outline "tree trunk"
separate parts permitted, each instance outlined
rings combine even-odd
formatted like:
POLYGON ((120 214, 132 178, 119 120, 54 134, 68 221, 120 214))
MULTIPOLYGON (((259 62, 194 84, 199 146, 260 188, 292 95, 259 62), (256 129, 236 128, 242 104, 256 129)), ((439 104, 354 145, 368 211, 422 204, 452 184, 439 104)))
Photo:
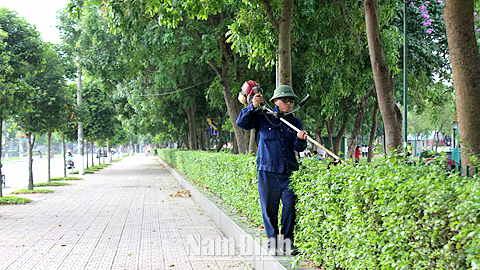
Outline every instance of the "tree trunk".
MULTIPOLYGON (((8 149, 8 141, 7 130, 7 126, 5 122, 5 140, 4 138, 5 142, 4 147, 5 155, 5 159, 8 159, 9 158, 8 149)), ((1 132, 3 132, 2 130, 1 132)))
POLYGON ((181 135, 181 138, 187 150, 190 150, 189 145, 184 135, 181 135))
POLYGON ((375 84, 379 106, 383 118, 386 137, 386 145, 387 153, 402 146, 402 116, 400 111, 396 105, 394 99, 394 93, 395 89, 394 85, 394 81, 389 71, 385 58, 382 41, 380 33, 378 7, 378 0, 365 0, 364 3, 365 10, 366 26, 368 45, 375 84))
POLYGON ((219 152, 223 147, 222 135, 223 131, 221 127, 221 125, 217 125, 218 136, 218 140, 215 150, 217 152, 219 152))
POLYGON ((330 151, 334 151, 333 144, 333 132, 332 128, 333 128, 335 123, 335 119, 330 119, 326 121, 326 127, 328 135, 329 145, 329 149, 330 151))
POLYGON ((3 125, 3 121, 4 120, 0 119, 0 198, 3 197, 3 178, 1 177, 2 175, 2 170, 3 164, 1 162, 2 156, 1 158, 2 148, 2 144, 1 146, 2 139, 3 133, 2 135, 3 125))
POLYGON ((279 85, 287 85, 292 86, 291 52, 291 27, 293 15, 293 0, 282 0, 282 9, 281 14, 278 20, 274 17, 273 10, 270 3, 270 0, 262 0, 266 11, 267 16, 276 31, 278 35, 279 42, 278 47, 278 57, 279 81, 279 85))
MULTIPOLYGON (((84 155, 84 138, 83 123, 79 121, 78 126, 78 148, 79 146, 78 152, 80 156, 81 160, 81 161, 79 165, 79 170, 78 170, 80 175, 84 175, 85 174, 85 170, 84 163, 85 162, 84 155)), ((77 107, 81 108, 82 104, 82 70, 80 66, 80 56, 76 56, 77 64, 77 107)))
POLYGON ((254 154, 257 152, 257 144, 256 131, 257 130, 253 129, 248 133, 250 133, 249 144, 249 151, 254 154))
POLYGON ((336 138, 334 149, 334 151, 337 155, 340 152, 341 148, 342 140, 346 132, 347 125, 348 121, 349 113, 347 98, 344 98, 343 103, 344 114, 343 117, 343 122, 341 127, 337 133, 336 138))
POLYGON ((26 132, 27 141, 28 145, 28 188, 29 190, 33 190, 34 186, 33 185, 33 149, 35 142, 35 134, 31 134, 30 132, 26 132))
POLYGON ((283 0, 283 5, 281 14, 279 20, 279 49, 278 53, 279 67, 279 85, 288 85, 293 87, 292 82, 291 54, 291 28, 293 13, 293 0, 283 0))
POLYGON ((362 125, 364 116, 365 114, 365 110, 369 95, 362 97, 358 105, 358 109, 353 129, 350 138, 348 145, 347 159, 351 159, 353 161, 356 148, 358 145, 358 138, 359 140, 362 125))
POLYGON ((91 138, 90 143, 91 155, 92 155, 91 159, 92 163, 92 166, 94 166, 94 140, 92 139, 91 138))
MULTIPOLYGON (((462 167, 471 166, 470 156, 480 155, 480 85, 480 58, 474 30, 474 0, 450 0, 445 2, 444 15, 447 33, 449 51, 452 69, 456 99, 456 104, 460 138, 464 147, 461 147, 462 163, 462 167)), ((472 173, 465 172, 469 175, 472 173)))
POLYGON ((372 159, 374 154, 373 144, 375 140, 377 129, 378 121, 379 105, 377 100, 375 98, 375 105, 373 115, 372 124, 371 128, 369 141, 368 148, 367 162, 371 162, 372 159))
POLYGON ((241 110, 241 108, 236 99, 233 98, 229 76, 229 53, 230 47, 227 45, 225 36, 221 35, 217 36, 219 47, 222 53, 221 64, 221 68, 217 67, 213 60, 208 61, 209 65, 214 69, 217 75, 221 79, 220 83, 223 87, 224 91, 224 97, 226 104, 228 113, 234 130, 235 138, 237 142, 238 146, 238 153, 245 153, 247 149, 247 141, 246 141, 243 129, 236 125, 236 121, 241 110))
POLYGON ((66 133, 62 132, 62 144, 63 152, 62 150, 63 156, 63 161, 64 165, 63 167, 64 177, 67 177, 66 160, 66 149, 65 138, 65 134, 66 133))
POLYGON ((197 132, 195 122, 195 115, 194 117, 195 111, 195 106, 196 105, 192 104, 192 107, 186 108, 185 111, 187 115, 187 119, 189 128, 189 132, 188 136, 189 142, 190 147, 188 148, 191 150, 196 150, 198 149, 197 140, 197 132))
POLYGON ((108 159, 108 164, 111 164, 112 162, 112 155, 110 147, 110 142, 107 142, 107 151, 108 157, 107 161, 108 159))
POLYGON ((204 134, 203 134, 205 131, 201 129, 199 129, 197 130, 198 144, 198 149, 201 150, 205 150, 205 145, 204 134))
POLYGON ((232 153, 237 154, 239 153, 238 147, 237 140, 233 140, 232 145, 232 153))
POLYGON ((50 131, 48 132, 47 133, 47 145, 48 153, 47 158, 48 156, 47 167, 47 182, 51 182, 51 136, 52 132, 50 131))
MULTIPOLYGON (((86 139, 86 150, 85 154, 86 158, 85 157, 86 163, 86 169, 90 168, 89 167, 89 165, 88 156, 89 149, 88 145, 89 147, 88 139, 86 139)), ((93 153, 92 154, 93 156, 93 153)))
MULTIPOLYGON (((100 158, 103 162, 104 165, 105 163, 105 155, 104 157, 105 148, 103 147, 101 147, 100 150, 101 151, 99 157, 99 164, 101 163, 100 160, 100 158)), ((104 145, 104 142, 102 142, 101 145, 104 145)), ((140 147, 140 144, 139 145, 140 147)))
MULTIPOLYGON (((321 133, 326 124, 326 123, 325 119, 321 118, 317 118, 315 121, 315 140, 321 144, 321 145, 325 146, 325 143, 322 138, 321 133)), ((313 147, 313 150, 318 150, 318 148, 315 144, 313 147)))
MULTIPOLYGON (((211 151, 211 133, 210 126, 207 125, 206 131, 205 135, 206 133, 205 139, 206 147, 206 151, 211 151)), ((205 124, 206 122, 206 118, 204 122, 205 124)))
POLYGON ((345 135, 347 126, 348 118, 348 112, 346 111, 344 116, 344 120, 340 129, 337 134, 334 148, 334 152, 337 154, 340 152, 343 139, 344 135, 345 135))

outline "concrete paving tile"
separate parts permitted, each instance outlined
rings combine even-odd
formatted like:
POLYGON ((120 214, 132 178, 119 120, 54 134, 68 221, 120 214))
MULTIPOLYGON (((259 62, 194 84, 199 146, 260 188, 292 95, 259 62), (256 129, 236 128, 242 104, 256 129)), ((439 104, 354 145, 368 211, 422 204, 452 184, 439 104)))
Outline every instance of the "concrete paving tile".
POLYGON ((2 214, 0 218, 0 253, 3 257, 0 261, 0 269, 175 269, 252 269, 239 257, 235 257, 231 260, 223 256, 199 258, 189 254, 187 237, 219 239, 225 236, 190 198, 171 198, 169 195, 182 189, 170 174, 154 159, 136 155, 114 164, 92 175, 85 175, 83 181, 75 181, 74 185, 56 188, 56 192, 52 194, 35 194, 27 195, 35 201, 26 205, 9 205, 1 206, 2 214))

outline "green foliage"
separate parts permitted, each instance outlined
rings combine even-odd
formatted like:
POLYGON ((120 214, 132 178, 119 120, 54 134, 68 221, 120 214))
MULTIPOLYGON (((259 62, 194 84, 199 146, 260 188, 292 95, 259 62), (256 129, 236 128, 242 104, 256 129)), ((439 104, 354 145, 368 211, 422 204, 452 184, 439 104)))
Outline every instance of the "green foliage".
POLYGON ((44 183, 40 183, 34 184, 34 187, 38 187, 53 186, 63 186, 70 185, 69 183, 61 182, 42 182, 44 183))
POLYGON ((158 156, 186 175, 195 182, 222 199, 226 203, 253 221, 256 226, 260 226, 263 224, 261 215, 260 204, 257 189, 257 176, 255 162, 255 157, 248 155, 236 155, 228 153, 216 153, 196 151, 184 151, 172 149, 158 149, 158 156))
POLYGON ((93 166, 92 166, 89 168, 90 170, 97 171, 106 167, 110 166, 112 164, 97 164, 93 166))
POLYGON ((55 192, 53 190, 43 189, 35 189, 31 190, 27 189, 19 189, 21 190, 16 190, 11 192, 11 194, 24 194, 41 193, 51 193, 55 192))
POLYGON ((355 166, 343 164, 327 169, 328 163, 319 163, 314 160, 304 160, 302 169, 293 175, 293 186, 298 197, 298 221, 296 229, 296 242, 307 258, 328 269, 468 269, 472 262, 479 263, 480 230, 478 226, 480 196, 478 179, 465 178, 446 172, 444 159, 430 166, 420 165, 407 165, 393 158, 379 163, 355 166))
MULTIPOLYGON (((94 174, 94 170, 89 169, 85 169, 85 174, 94 174)), ((70 174, 79 174, 79 171, 77 170, 75 171, 68 173, 70 174)))
POLYGON ((19 17, 17 13, 5 7, 0 8, 0 108, 0 121, 3 121, 13 116, 18 112, 24 110, 22 102, 30 89, 24 80, 25 76, 40 69, 40 65, 44 59, 42 53, 44 45, 40 37, 40 33, 22 17, 19 17))
MULTIPOLYGON (((85 174, 93 174, 96 172, 94 171, 99 171, 99 170, 104 168, 112 164, 97 164, 93 166, 92 166, 87 169, 85 169, 85 174)), ((73 174, 77 174, 80 172, 77 170, 72 172, 74 173, 73 174)), ((73 179, 76 180, 82 180, 80 179, 73 179)), ((64 180, 68 180, 70 179, 66 179, 64 180)), ((73 173, 69 173, 71 174, 73 173)))
POLYGON ((53 46, 46 46, 43 55, 46 61, 41 65, 42 70, 29 75, 24 79, 32 88, 28 97, 24 100, 27 110, 20 113, 19 122, 25 132, 43 133, 44 132, 52 132, 57 128, 67 124, 69 115, 67 109, 71 103, 71 99, 66 90, 66 85, 65 74, 62 59, 53 46))
POLYGON ((51 178, 51 181, 55 181, 68 180, 83 180, 82 178, 78 177, 55 177, 51 178))
MULTIPOLYGON (((292 175, 292 186, 298 196, 297 211, 297 225, 295 229, 295 243, 304 252, 302 256, 327 269, 468 269, 473 263, 480 264, 480 230, 478 226, 480 214, 480 183, 477 178, 472 179, 449 173, 445 169, 445 158, 439 158, 428 166, 405 164, 394 158, 367 164, 352 165, 345 163, 329 168, 327 161, 320 162, 315 159, 301 159, 301 169, 292 175)), ((198 184, 221 198, 228 204, 253 220, 257 226, 262 224, 257 189, 256 171, 253 156, 168 149, 159 149, 158 155, 198 184)))
POLYGON ((27 198, 23 198, 14 196, 3 196, 5 197, 0 197, 0 205, 13 204, 25 204, 31 202, 31 200, 27 198))

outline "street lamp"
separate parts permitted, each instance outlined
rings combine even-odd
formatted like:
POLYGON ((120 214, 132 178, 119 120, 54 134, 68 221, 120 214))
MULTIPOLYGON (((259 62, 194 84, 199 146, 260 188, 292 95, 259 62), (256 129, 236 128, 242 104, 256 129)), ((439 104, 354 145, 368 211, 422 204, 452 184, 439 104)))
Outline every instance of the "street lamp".
POLYGON ((453 148, 456 148, 456 143, 455 145, 456 138, 455 140, 456 135, 456 132, 458 128, 458 122, 454 121, 450 123, 452 126, 453 131, 452 142, 453 148))

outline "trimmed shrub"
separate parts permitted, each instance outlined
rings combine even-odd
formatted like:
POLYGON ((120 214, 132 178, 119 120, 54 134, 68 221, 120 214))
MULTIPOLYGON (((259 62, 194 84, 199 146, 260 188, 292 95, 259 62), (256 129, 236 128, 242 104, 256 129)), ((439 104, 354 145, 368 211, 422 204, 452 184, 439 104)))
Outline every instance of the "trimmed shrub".
POLYGON ((479 265, 480 245, 480 230, 478 226, 480 215, 480 194, 478 179, 471 179, 447 172, 444 167, 444 160, 430 166, 402 164, 400 160, 391 159, 376 163, 357 166, 345 163, 327 169, 327 164, 305 159, 301 170, 295 173, 292 183, 299 200, 297 204, 298 218, 295 242, 305 252, 303 256, 328 269, 469 269, 474 264, 479 265))
MULTIPOLYGON (((295 243, 303 253, 302 257, 326 269, 470 269, 480 264, 480 184, 477 178, 472 179, 445 171, 445 159, 439 159, 429 166, 418 164, 406 164, 398 159, 382 159, 374 163, 353 165, 346 162, 329 168, 328 161, 320 162, 313 158, 300 159, 301 169, 292 175, 292 186, 298 196, 297 211, 297 224, 295 230, 295 243)), ((163 149, 157 152, 160 157, 197 183, 218 196, 251 219, 258 225, 262 224, 257 188, 255 156, 163 149)))
POLYGON ((232 206, 253 221, 254 225, 259 226, 263 225, 257 188, 257 175, 255 163, 255 157, 248 155, 236 155, 228 153, 221 153, 197 151, 187 151, 171 149, 162 149, 158 151, 158 156, 177 169, 185 174, 194 182, 219 197, 223 199, 225 203, 232 206))

